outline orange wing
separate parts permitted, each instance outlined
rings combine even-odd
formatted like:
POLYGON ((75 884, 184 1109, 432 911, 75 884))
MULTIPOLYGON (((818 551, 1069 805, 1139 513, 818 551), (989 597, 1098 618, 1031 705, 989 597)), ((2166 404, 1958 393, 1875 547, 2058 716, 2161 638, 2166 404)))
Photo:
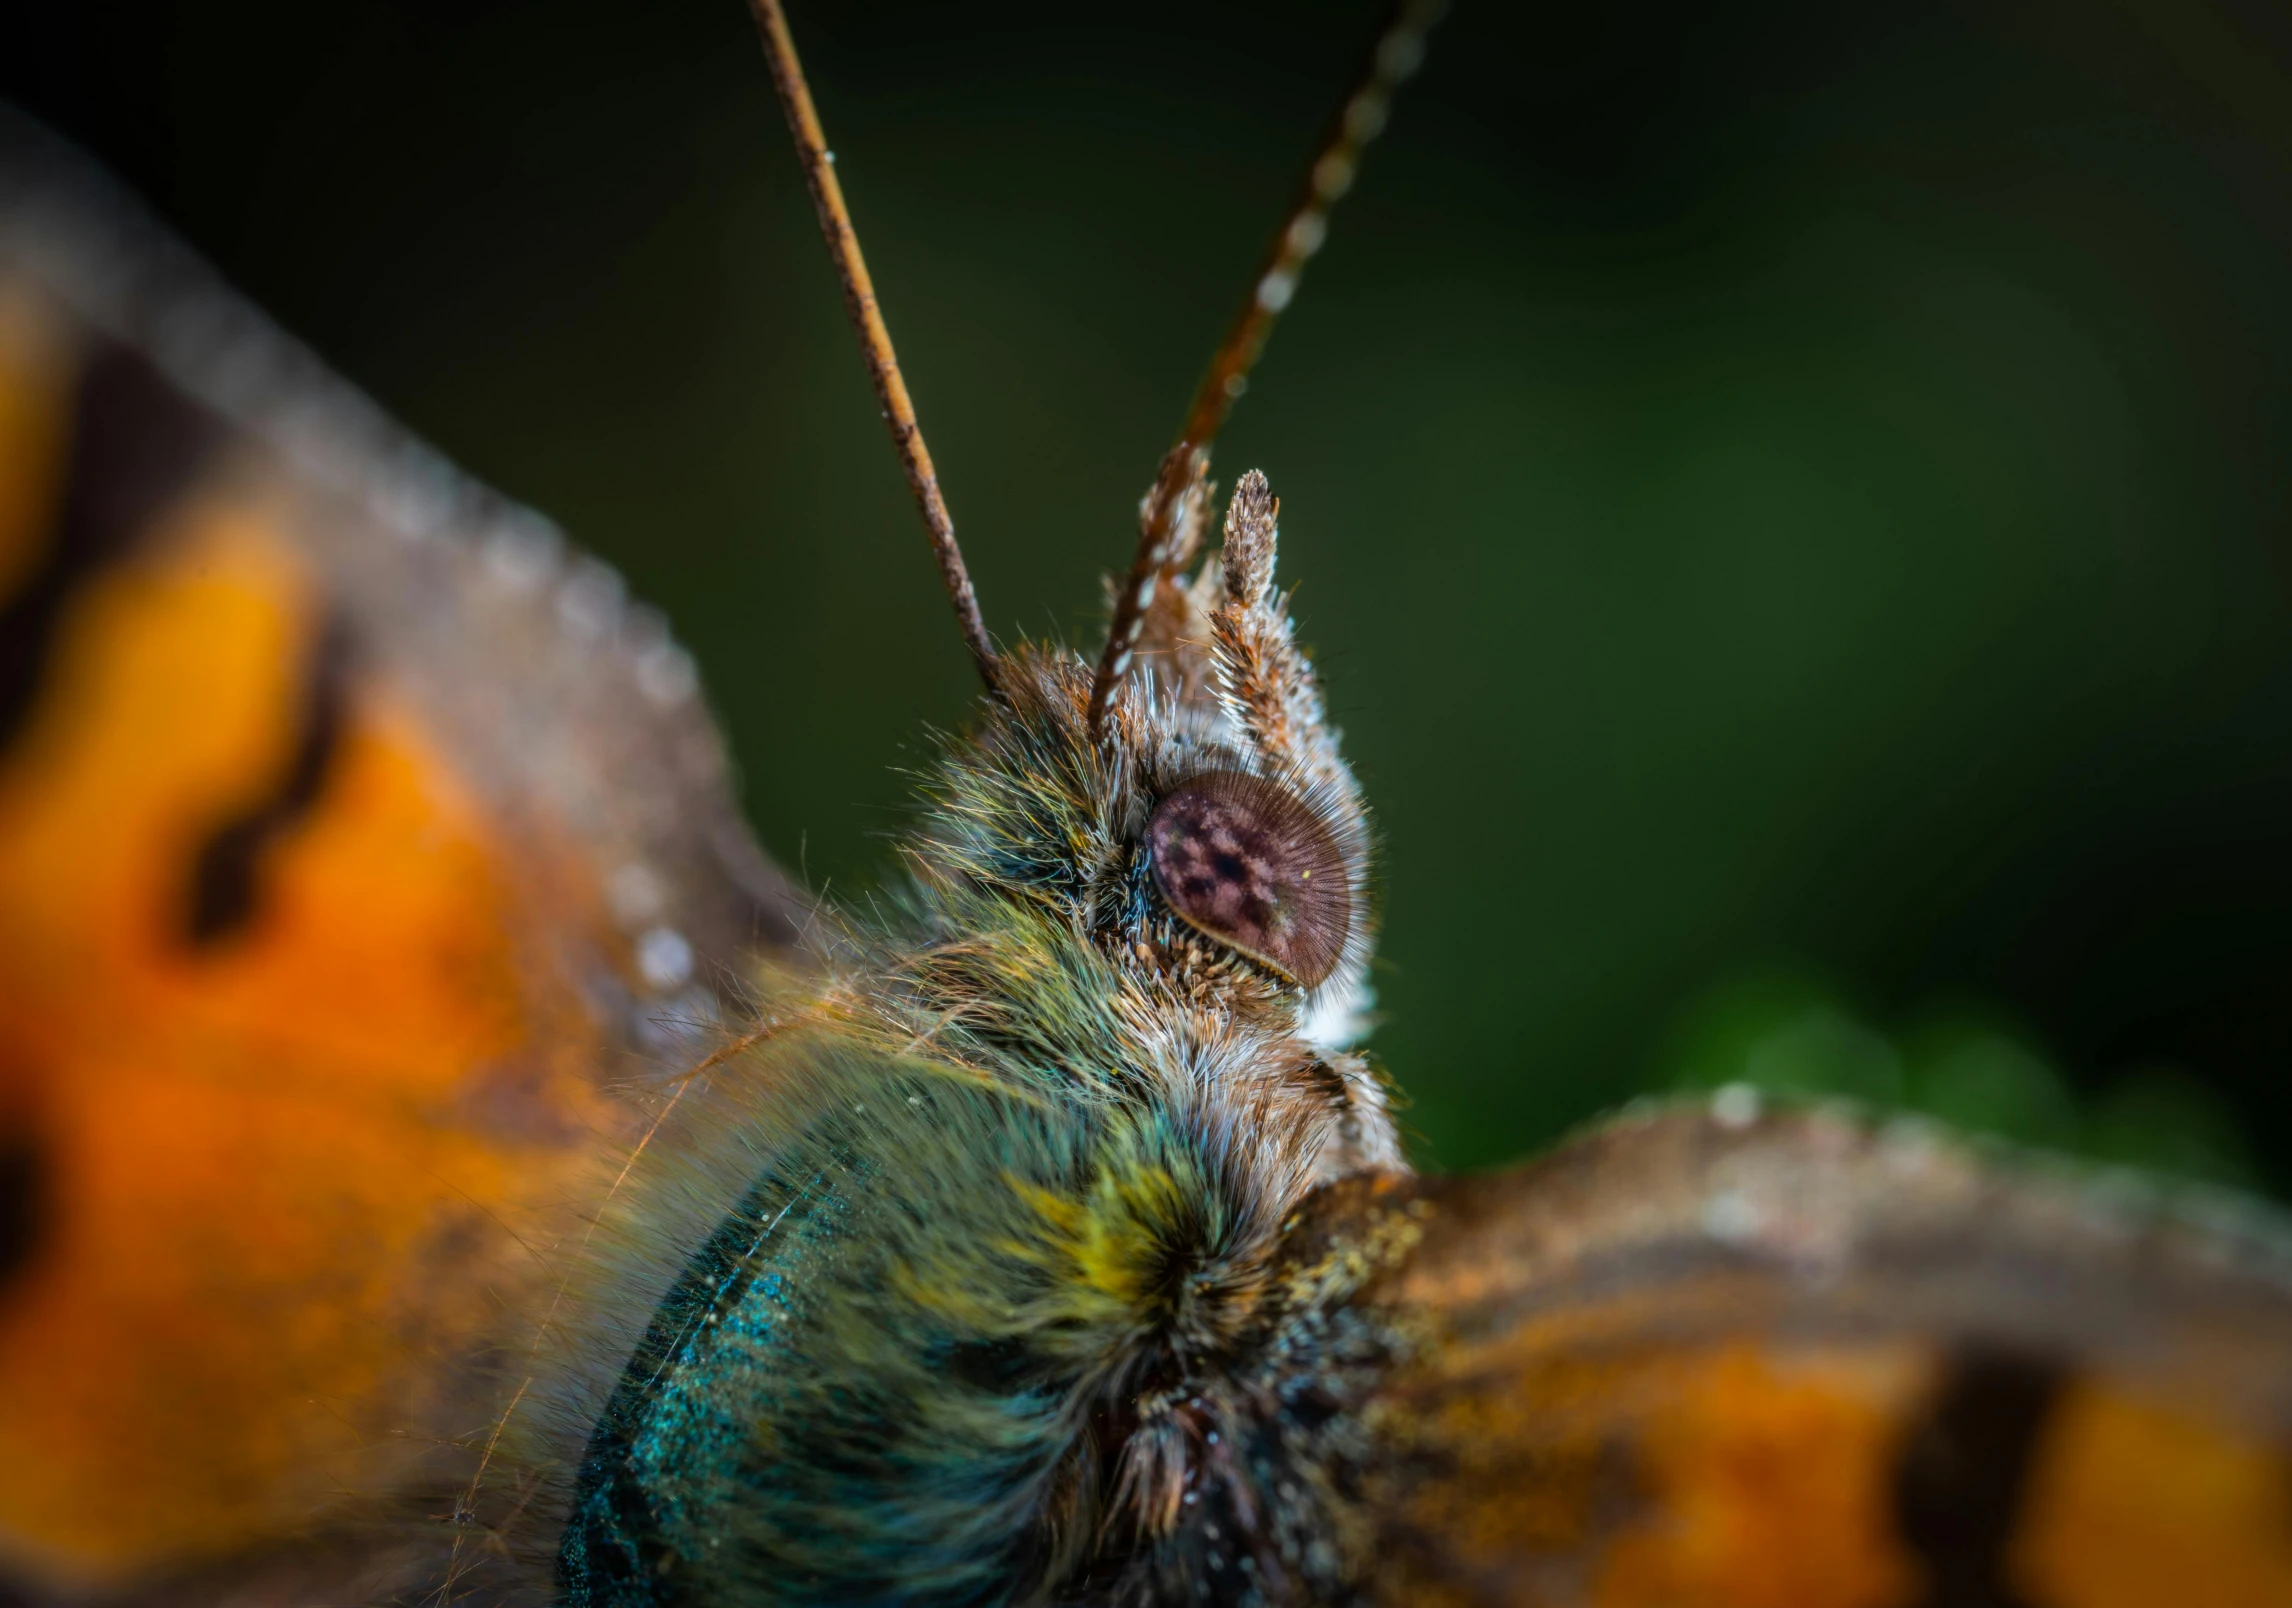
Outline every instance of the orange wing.
POLYGON ((687 659, 602 565, 565 555, 547 524, 466 482, 257 317, 52 139, 0 111, 0 1381, 0 1570, 29 1585, 108 1591, 303 1541, 326 1557, 330 1514, 431 1486, 488 1419, 485 1373, 531 1341, 529 1312, 601 1163, 634 1121, 626 1087, 689 1064, 754 950, 792 943, 801 903, 751 843, 687 659))
POLYGON ((1631 1115, 1504 1176, 1340 1185, 1326 1221, 1386 1221, 1405 1245, 1367 1295, 1423 1343, 1380 1384, 1367 1417, 1382 1433, 1360 1476, 1377 1531, 1375 1601, 1399 1604, 1568 1604, 1591 1608, 2266 1608, 2292 1602, 2292 1237, 2257 1208, 2222 1197, 2164 1198, 2136 1179, 2012 1165, 1909 1122, 1877 1126, 1846 1110, 1761 1111, 1745 1089, 1712 1106, 1631 1115))

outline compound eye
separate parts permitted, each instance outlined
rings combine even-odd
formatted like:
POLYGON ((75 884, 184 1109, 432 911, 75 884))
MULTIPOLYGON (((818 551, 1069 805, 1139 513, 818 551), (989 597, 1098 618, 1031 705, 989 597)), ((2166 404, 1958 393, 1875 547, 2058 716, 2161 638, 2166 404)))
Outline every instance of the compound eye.
POLYGON ((1172 910, 1189 925, 1310 988, 1337 969, 1350 930, 1352 898, 1344 860, 1330 831, 1302 801, 1271 781, 1237 772, 1215 772, 1190 780, 1163 798, 1147 826, 1146 841, 1155 883, 1172 910))

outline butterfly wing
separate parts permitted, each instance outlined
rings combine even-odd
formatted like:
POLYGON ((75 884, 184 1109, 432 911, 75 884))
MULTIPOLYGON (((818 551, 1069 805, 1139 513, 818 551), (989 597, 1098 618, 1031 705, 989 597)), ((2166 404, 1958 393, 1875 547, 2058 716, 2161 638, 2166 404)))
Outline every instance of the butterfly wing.
POLYGON ((1717 1105, 1629 1117, 1503 1177, 1354 1185, 1336 1218, 1403 1224, 1406 1248, 1366 1297, 1413 1345, 1363 1410, 1380 1438, 1360 1478, 1379 1602, 1729 1608, 2253 1608, 2292 1601, 2292 1238, 2249 1205, 2205 1196, 2169 1203, 2125 1175, 2080 1175, 1979 1153, 1919 1125, 1875 1125, 1835 1111, 1765 1112, 1734 1090, 1717 1105))
POLYGON ((109 1588, 318 1534, 345 1501, 420 1486, 441 1454, 487 1433, 492 1400, 472 1380, 513 1363, 605 1157, 630 1139, 646 1086, 698 1059, 755 954, 790 951, 805 908, 747 834, 688 658, 603 565, 567 553, 549 525, 465 480, 270 327, 50 135, 0 114, 0 1380, 0 1571, 72 1587, 109 1588))

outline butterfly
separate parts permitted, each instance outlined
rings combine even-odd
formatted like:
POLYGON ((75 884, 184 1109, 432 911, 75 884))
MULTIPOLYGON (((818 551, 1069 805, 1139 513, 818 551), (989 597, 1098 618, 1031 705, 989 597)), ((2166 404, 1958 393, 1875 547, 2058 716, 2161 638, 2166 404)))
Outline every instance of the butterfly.
POLYGON ((872 907, 816 898, 765 860, 742 824, 689 658, 611 573, 405 435, 271 328, 46 134, 11 119, 0 161, 0 747, 0 1561, 30 1601, 1486 1602, 1752 1605, 2274 1603, 2292 1594, 2292 1247, 2265 1210, 1979 1149, 1913 1120, 1770 1102, 1748 1088, 1626 1112, 1508 1174, 1433 1179, 1406 1168, 1383 1078, 1356 1047, 1374 929, 1368 812, 1275 579, 1281 508, 1262 475, 1213 492, 1206 452, 1427 21, 1404 6, 1373 51, 1141 508, 1139 539, 1094 652, 991 640, 979 618, 777 5, 760 4, 768 53, 983 695, 968 727, 943 742, 891 886, 872 907))

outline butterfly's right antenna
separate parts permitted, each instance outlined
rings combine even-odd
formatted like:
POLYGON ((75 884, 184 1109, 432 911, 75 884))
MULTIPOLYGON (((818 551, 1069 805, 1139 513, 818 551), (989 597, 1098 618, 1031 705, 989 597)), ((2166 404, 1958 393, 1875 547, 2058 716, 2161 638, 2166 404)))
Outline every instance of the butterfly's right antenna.
POLYGON ((979 607, 893 348, 835 172, 834 164, 779 0, 750 0, 775 84, 804 167, 806 179, 888 427, 920 511, 963 637, 988 692, 999 692, 1000 662, 987 636, 979 607))
POLYGON ((1156 590, 1182 558, 1176 539, 1188 494, 1206 468, 1209 449, 1248 380, 1277 316, 1291 300, 1306 262, 1323 243, 1329 211, 1351 186, 1363 147, 1383 129, 1392 92, 1415 71, 1422 59, 1424 35, 1446 9, 1447 0, 1397 0, 1350 92, 1318 148, 1301 193, 1287 215, 1244 302, 1196 390, 1180 432, 1142 506, 1139 544, 1120 593, 1092 689, 1088 718, 1092 733, 1099 731, 1113 690, 1129 669, 1132 652, 1156 590))

